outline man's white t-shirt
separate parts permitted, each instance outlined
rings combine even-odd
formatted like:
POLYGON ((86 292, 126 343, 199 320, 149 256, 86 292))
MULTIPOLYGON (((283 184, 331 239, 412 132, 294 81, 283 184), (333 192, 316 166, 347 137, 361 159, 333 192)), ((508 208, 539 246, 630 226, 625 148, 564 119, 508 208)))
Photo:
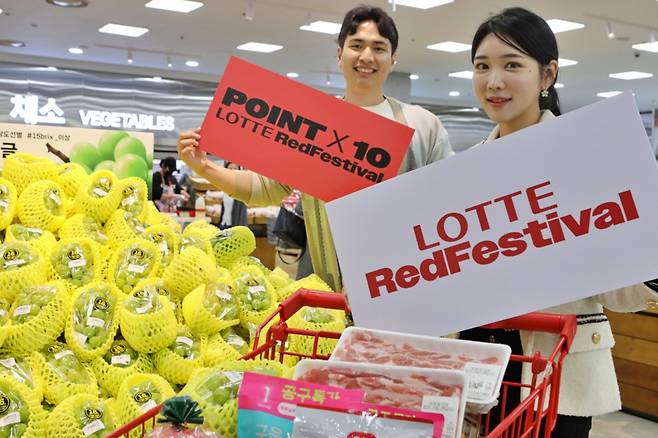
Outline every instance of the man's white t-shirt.
POLYGON ((392 107, 387 99, 384 99, 382 103, 372 106, 367 106, 362 108, 392 120, 396 119, 395 118, 392 107))

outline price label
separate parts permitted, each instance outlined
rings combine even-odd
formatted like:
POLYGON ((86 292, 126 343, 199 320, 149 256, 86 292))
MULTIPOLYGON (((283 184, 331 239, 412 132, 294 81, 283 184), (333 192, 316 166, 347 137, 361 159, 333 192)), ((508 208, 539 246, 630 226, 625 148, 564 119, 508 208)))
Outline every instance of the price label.
POLYGON ((76 340, 79 344, 85 344, 88 338, 87 336, 83 334, 78 332, 74 332, 74 336, 76 340))
POLYGON ((74 260, 70 260, 68 263, 69 268, 73 268, 82 267, 86 266, 86 260, 83 258, 79 258, 81 259, 74 260))
POLYGON ((68 356, 72 356, 74 355, 72 351, 70 350, 63 350, 56 353, 55 353, 54 357, 58 360, 64 357, 68 356))
POLYGON ((263 292, 267 289, 265 287, 261 285, 256 285, 258 286, 250 286, 247 290, 251 293, 256 293, 263 292))
POLYGON ((167 242, 163 240, 159 243, 159 247, 161 251, 165 256, 169 254, 169 248, 167 242))
POLYGON ((93 191, 93 193, 100 197, 104 197, 108 195, 108 192, 99 188, 94 188, 93 191))
POLYGON ((101 430, 105 429, 105 427, 104 423, 100 420, 96 420, 92 422, 83 427, 83 433, 86 437, 91 435, 101 430))
POLYGON ((156 407, 157 405, 157 403, 152 399, 142 405, 141 408, 142 411, 145 412, 156 407))
POLYGON ((59 206, 61 205, 61 200, 59 196, 55 193, 51 193, 49 197, 59 206))
POLYGON ((15 424, 20 423, 20 413, 18 412, 11 412, 5 416, 1 419, 0 420, 0 427, 4 427, 15 424))
POLYGON ((122 355, 112 356, 111 360, 111 364, 114 365, 120 364, 121 365, 129 365, 131 362, 131 358, 129 354, 120 354, 122 355))
POLYGON ((106 322, 102 319, 94 317, 88 317, 87 320, 87 326, 90 327, 104 327, 105 323, 106 322))
POLYGON ((14 311, 13 316, 18 316, 28 314, 31 312, 31 305, 24 305, 17 307, 14 311))
POLYGON ((9 260, 4 262, 4 266, 6 267, 21 266, 25 264, 27 262, 24 260, 20 259, 17 259, 13 260, 9 260))
POLYGON ((483 401, 492 397, 495 390, 498 379, 501 372, 501 367, 497 365, 470 362, 466 364, 464 371, 468 377, 468 392, 467 392, 469 400, 483 401))
POLYGON ((9 203, 5 200, 0 200, 0 207, 3 207, 1 208, 6 209, 9 205, 9 203))
POLYGON ((441 413, 444 417, 444 427, 442 435, 443 438, 454 438, 458 426, 457 422, 458 418, 460 401, 459 397, 427 396, 423 396, 421 411, 426 412, 441 413))
POLYGON ((128 266, 128 270, 129 272, 138 273, 142 273, 145 271, 146 267, 145 265, 129 264, 128 266))
POLYGON ((142 314, 146 313, 151 310, 153 306, 152 305, 149 301, 145 306, 134 309, 137 314, 142 314))
POLYGON ((176 340, 177 343, 182 343, 190 347, 192 347, 193 343, 193 340, 185 336, 178 336, 176 340))
POLYGON ((3 359, 0 359, 0 364, 1 364, 7 368, 11 368, 15 366, 16 365, 16 361, 15 358, 11 357, 3 359))
POLYGON ((137 198, 134 196, 130 196, 125 198, 121 201, 122 206, 128 206, 133 205, 136 201, 137 203, 137 198))

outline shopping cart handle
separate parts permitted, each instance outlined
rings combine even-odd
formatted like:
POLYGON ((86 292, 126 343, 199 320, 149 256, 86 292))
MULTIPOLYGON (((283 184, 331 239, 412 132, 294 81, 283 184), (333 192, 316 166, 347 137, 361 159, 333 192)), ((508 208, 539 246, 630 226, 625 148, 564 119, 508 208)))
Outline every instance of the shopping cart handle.
POLYGON ((279 309, 282 320, 286 320, 291 317, 304 306, 342 310, 347 311, 347 304, 344 295, 340 293, 321 291, 314 291, 306 289, 300 289, 282 302, 279 309))
POLYGON ((566 346, 570 348, 576 333, 577 324, 576 315, 570 315, 554 314, 534 312, 481 326, 484 328, 497 329, 513 329, 533 331, 541 331, 559 334, 565 338, 566 346))

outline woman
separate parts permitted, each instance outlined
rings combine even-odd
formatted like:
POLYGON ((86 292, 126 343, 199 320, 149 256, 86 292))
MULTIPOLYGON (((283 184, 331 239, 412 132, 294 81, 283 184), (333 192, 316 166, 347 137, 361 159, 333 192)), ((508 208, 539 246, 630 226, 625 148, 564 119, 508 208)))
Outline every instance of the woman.
MULTIPOLYGON (((530 11, 520 8, 509 8, 483 22, 474 36, 471 55, 474 68, 473 85, 476 96, 489 118, 498 124, 483 144, 532 125, 553 119, 560 114, 558 95, 554 87, 558 74, 558 48, 554 34, 543 19, 530 11)), ((614 341, 609 323, 603 311, 604 307, 614 311, 638 311, 644 309, 648 300, 654 299, 658 296, 648 283, 617 290, 548 309, 544 312, 577 315, 578 327, 570 352, 564 360, 557 421, 551 437, 579 438, 588 437, 593 416, 620 410, 621 404, 611 352, 614 341)), ((525 355, 537 350, 546 356, 557 342, 555 335, 523 331, 520 335, 525 355)), ((462 338, 499 341, 501 336, 508 342, 519 341, 515 332, 500 332, 475 329, 462 334, 462 338)), ((523 381, 529 381, 529 370, 523 369, 523 381)))

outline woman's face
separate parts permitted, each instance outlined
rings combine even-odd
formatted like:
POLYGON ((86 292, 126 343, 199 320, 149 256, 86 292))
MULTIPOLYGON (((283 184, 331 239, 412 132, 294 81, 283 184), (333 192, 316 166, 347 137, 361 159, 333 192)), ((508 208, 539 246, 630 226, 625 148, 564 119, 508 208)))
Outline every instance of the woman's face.
POLYGON ((473 84, 475 93, 481 105, 491 120, 502 125, 508 125, 520 129, 538 121, 540 112, 539 107, 539 95, 542 90, 548 88, 552 83, 551 74, 543 73, 540 65, 536 60, 505 43, 492 33, 484 38, 477 49, 474 59, 474 67, 473 84))

